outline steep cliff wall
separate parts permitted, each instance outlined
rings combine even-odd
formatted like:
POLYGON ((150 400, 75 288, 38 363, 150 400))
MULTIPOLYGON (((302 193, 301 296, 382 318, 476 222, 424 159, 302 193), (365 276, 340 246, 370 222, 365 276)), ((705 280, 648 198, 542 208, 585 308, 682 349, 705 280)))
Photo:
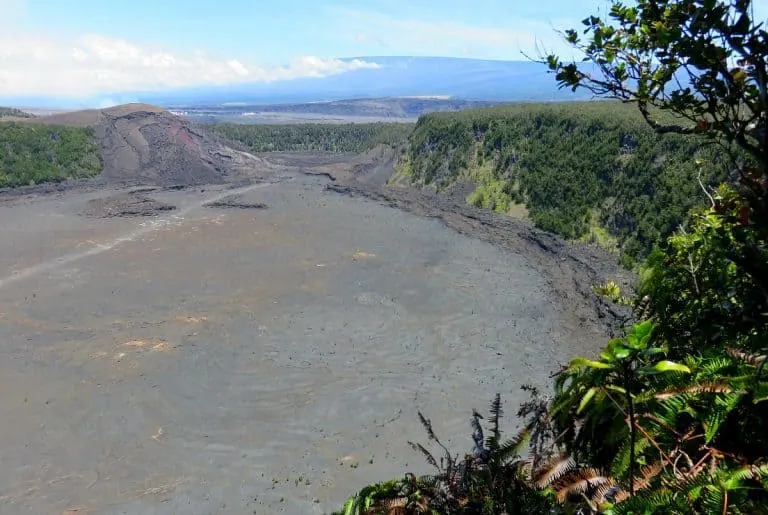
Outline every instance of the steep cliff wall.
POLYGON ((650 130, 633 107, 611 102, 582 102, 555 104, 523 104, 454 113, 435 113, 421 117, 410 137, 408 150, 400 160, 393 181, 404 182, 449 193, 457 189, 468 192, 466 200, 472 204, 517 216, 528 216, 540 227, 570 238, 591 240, 621 251, 623 260, 629 264, 645 255, 681 223, 690 208, 707 200, 698 181, 715 185, 726 177, 725 167, 715 149, 689 137, 659 136, 650 130), (691 156, 696 156, 701 164, 697 166, 691 156), (475 186, 466 190, 467 182, 475 186))

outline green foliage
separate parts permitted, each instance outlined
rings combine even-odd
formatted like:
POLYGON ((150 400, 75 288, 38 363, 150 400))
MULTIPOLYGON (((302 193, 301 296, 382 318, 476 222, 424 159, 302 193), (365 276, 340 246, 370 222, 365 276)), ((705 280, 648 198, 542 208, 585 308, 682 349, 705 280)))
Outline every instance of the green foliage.
POLYGON ((660 325, 660 337, 671 340, 680 340, 682 335, 688 341, 675 347, 679 353, 733 346, 753 352, 768 347, 768 303, 765 296, 768 291, 768 233, 764 220, 752 220, 749 206, 732 188, 722 187, 713 195, 718 207, 693 213, 689 230, 679 232, 669 240, 669 247, 665 253, 657 252, 649 259, 640 288, 641 293, 649 298, 652 310, 660 325))
POLYGON ((367 151, 381 144, 393 146, 403 143, 412 129, 413 124, 388 123, 351 124, 312 124, 272 125, 214 124, 207 127, 213 133, 246 146, 253 152, 288 151, 362 152, 367 151))
POLYGON ((768 513, 768 413, 765 408, 768 379, 764 373, 768 303, 768 138, 765 130, 768 108, 766 104, 768 33, 750 20, 750 1, 702 2, 682 0, 643 2, 636 8, 614 3, 610 15, 615 27, 594 16, 584 19, 586 44, 574 30, 566 35, 602 72, 598 78, 587 74, 574 64, 566 65, 553 55, 547 60, 563 86, 588 88, 597 93, 634 102, 654 131, 682 135, 702 134, 726 153, 740 180, 707 193, 709 207, 692 210, 687 226, 668 238, 667 245, 650 256, 643 272, 636 307, 643 320, 628 338, 642 326, 647 343, 641 351, 619 339, 610 342, 598 363, 574 361, 558 380, 553 412, 555 431, 563 431, 563 443, 577 459, 598 466, 608 466, 630 489, 628 497, 615 499, 607 513, 768 513), (635 474, 655 462, 661 467, 652 477, 635 474), (659 112, 673 112, 677 121, 659 120, 659 112))
POLYGON ((606 21, 594 15, 584 18, 583 37, 574 29, 566 31, 566 40, 584 54, 584 59, 594 65, 598 73, 591 74, 575 63, 565 63, 555 55, 547 56, 546 61, 561 87, 586 88, 599 95, 635 103, 645 119, 658 133, 702 134, 716 141, 736 144, 749 155, 759 160, 764 172, 768 163, 764 149, 768 138, 765 128, 768 99, 766 95, 766 57, 768 53, 768 40, 764 26, 752 18, 753 10, 751 0, 709 1, 688 0, 641 1, 637 6, 628 6, 621 2, 613 2, 606 21), (658 112, 672 113, 679 123, 658 119, 658 112))
POLYGON ((533 468, 531 460, 523 459, 521 455, 529 441, 529 434, 525 429, 515 437, 505 440, 500 426, 502 415, 501 400, 498 393, 491 404, 487 435, 482 421, 485 417, 474 411, 471 420, 472 427, 473 451, 460 459, 451 453, 435 434, 430 421, 419 412, 419 417, 431 441, 439 447, 442 454, 439 459, 421 444, 410 443, 415 452, 422 455, 436 470, 436 474, 419 477, 409 474, 403 478, 367 486, 348 499, 339 515, 390 514, 432 514, 523 515, 549 512, 555 506, 551 491, 536 486, 530 479, 533 468))
POLYGON ((34 118, 34 115, 31 114, 16 108, 0 107, 0 118, 4 117, 27 118, 34 118))
POLYGON ((650 320, 633 327, 626 337, 612 340, 597 361, 576 358, 558 378, 551 413, 554 429, 571 458, 602 470, 609 470, 616 487, 612 491, 612 499, 594 499, 606 513, 637 513, 637 507, 646 506, 640 513, 711 513, 709 506, 719 498, 717 513, 757 513, 768 508, 768 494, 766 478, 765 420, 763 400, 758 394, 768 389, 768 380, 761 371, 765 356, 748 355, 734 350, 705 355, 687 354, 682 362, 670 361, 670 347, 661 346, 650 320), (723 503, 739 507, 734 511, 723 511, 723 503), (744 426, 751 424, 761 423, 761 427, 751 430, 744 426))
POLYGON ((11 187, 48 182, 59 182, 67 179, 90 177, 100 173, 102 166, 98 145, 91 128, 86 128, 7 122, 0 122, 0 187, 11 187))
POLYGON ((505 181, 493 179, 490 179, 480 183, 467 200, 468 203, 475 206, 496 211, 500 213, 507 213, 512 203, 509 192, 510 183, 505 181))
POLYGON ((627 265, 643 258, 682 223, 688 210, 708 202, 698 180, 710 187, 726 179, 727 173, 717 149, 703 145, 704 141, 676 135, 658 136, 631 107, 613 102, 580 102, 563 104, 524 104, 452 113, 431 113, 420 118, 410 138, 406 158, 411 179, 420 184, 435 184, 439 188, 461 179, 471 179, 480 185, 468 202, 504 212, 511 203, 524 203, 537 226, 570 238, 584 237, 600 226, 603 242, 616 241, 627 265), (712 164, 703 171, 691 157, 712 164))

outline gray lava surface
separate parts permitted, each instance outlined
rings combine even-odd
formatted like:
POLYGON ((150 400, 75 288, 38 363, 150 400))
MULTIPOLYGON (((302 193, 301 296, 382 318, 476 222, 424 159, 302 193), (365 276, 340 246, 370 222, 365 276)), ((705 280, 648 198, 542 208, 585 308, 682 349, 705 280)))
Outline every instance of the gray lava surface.
POLYGON ((574 318, 569 305, 583 301, 576 294, 565 302, 550 276, 527 256, 457 232, 437 218, 415 216, 376 199, 348 195, 324 188, 328 180, 296 174, 279 183, 146 193, 178 209, 149 218, 88 218, 80 215, 89 201, 119 192, 92 191, 0 202, 0 391, 3 413, 0 437, 0 514, 194 514, 328 513, 366 482, 430 470, 406 441, 427 442, 416 410, 432 418, 436 432, 458 453, 470 450, 469 416, 473 407, 484 411, 495 392, 501 392, 511 415, 524 397, 521 384, 549 385, 548 375, 569 358, 600 345, 605 330, 592 320, 574 318), (266 210, 204 208, 236 194, 238 202, 269 205, 266 210))

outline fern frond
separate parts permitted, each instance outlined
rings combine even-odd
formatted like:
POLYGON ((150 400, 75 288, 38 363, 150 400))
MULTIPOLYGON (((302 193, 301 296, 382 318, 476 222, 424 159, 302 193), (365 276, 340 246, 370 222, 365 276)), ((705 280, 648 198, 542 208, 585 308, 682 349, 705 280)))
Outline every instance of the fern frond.
MULTIPOLYGON (((666 489, 654 489, 653 491, 643 492, 632 497, 623 491, 616 497, 616 503, 611 509, 611 513, 615 515, 636 515, 640 514, 649 515, 660 513, 681 513, 676 508, 678 504, 678 498, 670 491, 666 489)), ((686 514, 691 511, 685 511, 686 514)))
POLYGON ((491 403, 490 409, 491 417, 491 428, 492 436, 496 442, 500 442, 501 436, 500 423, 503 413, 501 402, 501 398, 500 393, 496 393, 495 397, 491 403))
POLYGON ((757 480, 768 477, 768 464, 764 464, 762 465, 752 465, 740 468, 730 474, 730 478, 741 480, 753 479, 757 479, 757 480))
MULTIPOLYGON (((471 418, 471 426, 473 430, 472 437, 475 444, 474 453, 479 457, 486 454, 484 432, 480 420, 482 417, 478 412, 473 410, 473 414, 471 418)), ((498 440, 494 440, 492 436, 488 442, 489 449, 495 449, 498 445, 498 440)))
POLYGON ((576 463, 566 452, 554 457, 546 464, 542 466, 535 481, 539 488, 547 488, 559 480, 563 476, 576 468, 576 463))
POLYGON ((497 448, 494 454, 495 461, 499 463, 506 463, 509 459, 519 457, 521 454, 523 449, 528 443, 530 439, 530 433, 525 429, 523 429, 513 438, 507 440, 497 448))
POLYGON ((609 502, 613 504, 621 501, 628 497, 628 494, 612 481, 611 481, 600 486, 595 489, 590 500, 594 503, 601 504, 605 502, 609 502), (618 497, 625 493, 625 495, 620 501, 618 497))
POLYGON ((708 485, 703 488, 702 505, 706 510, 707 513, 728 513, 727 508, 727 498, 725 492, 721 489, 712 485, 708 485))
MULTIPOLYGON (((621 478, 628 472, 631 453, 630 441, 628 438, 617 453, 611 465, 610 474, 616 478, 621 478)), ((641 455, 643 451, 651 445, 649 441, 645 438, 638 438, 635 443, 635 452, 636 456, 641 455)))
POLYGON ((376 515, 380 514, 391 515, 406 515, 408 512, 406 508, 408 503, 407 498, 401 497, 403 498, 388 499, 376 504, 368 513, 368 515, 376 515))
POLYGON ((424 456, 428 464, 434 467, 440 472, 441 468, 434 456, 421 444, 408 441, 410 447, 424 456))
POLYGON ((581 494, 588 495, 591 491, 601 486, 614 483, 612 479, 602 474, 598 469, 590 468, 583 468, 573 470, 559 479, 552 487, 555 490, 558 501, 563 503, 570 495, 581 494))
POLYGON ((377 511, 378 507, 389 500, 402 498, 402 487, 409 479, 395 479, 366 486, 344 503, 341 514, 344 515, 367 515, 371 513, 380 513, 381 511, 377 511))
POLYGON ((742 396, 738 394, 730 394, 726 395, 721 395, 710 409, 704 422, 705 434, 705 442, 710 443, 717 433, 721 425, 732 411, 736 408, 741 400, 742 396))
POLYGON ((424 416, 420 411, 417 411, 419 419, 427 434, 430 440, 437 440, 437 438, 432 427, 431 421, 424 416))
POLYGON ((633 491, 638 492, 648 487, 655 476, 656 477, 663 469, 662 462, 657 462, 644 466, 640 469, 640 475, 633 480, 633 491))
POLYGON ((738 349, 732 348, 727 348, 726 351, 728 355, 734 358, 749 364, 753 366, 758 367, 762 365, 768 358, 768 356, 764 355, 759 355, 750 353, 746 353, 738 349))
POLYGON ((730 385, 724 382, 711 381, 707 381, 699 384, 689 385, 666 390, 653 394, 654 398, 658 400, 663 400, 686 394, 705 394, 728 393, 732 393, 733 389, 730 385))
POLYGON ((701 371, 703 376, 718 377, 723 376, 723 370, 733 366, 735 364, 730 360, 729 360, 724 357, 718 357, 716 358, 708 359, 702 364, 701 371))

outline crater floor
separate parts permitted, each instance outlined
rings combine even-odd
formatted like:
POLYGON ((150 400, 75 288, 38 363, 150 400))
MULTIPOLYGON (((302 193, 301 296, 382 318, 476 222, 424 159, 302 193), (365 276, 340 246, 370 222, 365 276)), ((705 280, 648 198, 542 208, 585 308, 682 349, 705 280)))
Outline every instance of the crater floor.
POLYGON ((366 482, 430 469, 408 446, 407 440, 427 442, 416 410, 433 419, 436 432, 457 452, 469 451, 471 408, 485 411, 492 396, 501 391, 510 415, 507 427, 512 431, 522 383, 549 385, 548 375, 566 360, 594 343, 594 328, 574 330, 550 284, 523 256, 460 234, 436 220, 415 216, 372 200, 348 196, 324 189, 325 178, 285 174, 281 181, 228 190, 223 187, 142 193, 178 208, 153 217, 101 218, 81 216, 89 200, 120 192, 76 192, 0 203, 0 402, 3 407, 0 446, 0 513, 164 514, 328 513, 366 482), (256 209, 205 206, 233 195, 256 209))

